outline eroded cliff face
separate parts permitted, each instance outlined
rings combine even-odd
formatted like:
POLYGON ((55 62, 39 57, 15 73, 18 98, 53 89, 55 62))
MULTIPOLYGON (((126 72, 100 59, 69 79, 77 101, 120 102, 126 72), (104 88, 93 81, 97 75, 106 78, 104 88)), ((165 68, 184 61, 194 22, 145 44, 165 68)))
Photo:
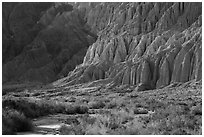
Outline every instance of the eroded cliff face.
POLYGON ((75 66, 82 63, 88 46, 92 44, 95 40, 96 36, 87 29, 83 20, 80 16, 76 8, 74 11, 72 6, 66 3, 3 3, 3 75, 3 83, 10 82, 28 82, 26 81, 35 82, 41 82, 46 83, 51 82, 67 75, 69 71, 73 70, 75 66))
POLYGON ((202 3, 78 3, 74 5, 74 9, 78 9, 81 13, 80 16, 86 21, 86 25, 89 26, 92 33, 96 33, 98 37, 95 43, 90 46, 87 51, 82 64, 76 67, 74 71, 70 72, 67 77, 54 82, 54 85, 69 85, 82 83, 99 80, 100 82, 109 83, 113 85, 127 84, 132 85, 139 85, 145 89, 160 88, 168 85, 172 83, 185 82, 192 80, 201 80, 202 76, 202 3))
POLYGON ((133 85, 137 85, 143 89, 148 89, 164 87, 173 83, 190 81, 191 80, 201 80, 202 75, 202 3, 129 3, 125 2, 115 3, 98 3, 93 3, 3 3, 3 36, 3 83, 14 81, 35 81, 48 83, 63 77, 65 77, 53 83, 57 86, 79 84, 93 81, 107 83, 114 86, 124 84, 133 85))

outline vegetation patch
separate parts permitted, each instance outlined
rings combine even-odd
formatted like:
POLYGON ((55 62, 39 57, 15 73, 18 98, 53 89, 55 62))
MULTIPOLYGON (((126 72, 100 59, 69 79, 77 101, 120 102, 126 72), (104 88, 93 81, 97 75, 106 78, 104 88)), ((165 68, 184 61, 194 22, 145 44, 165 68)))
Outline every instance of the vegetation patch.
POLYGON ((25 115, 23 113, 13 109, 3 109, 2 112, 2 134, 5 135, 11 135, 16 133, 17 132, 31 131, 33 128, 33 126, 31 120, 25 117, 25 115))
POLYGON ((104 108, 106 105, 104 101, 100 100, 98 101, 93 101, 88 103, 90 109, 97 109, 104 108))
POLYGON ((2 104, 3 106, 3 108, 9 108, 14 109, 20 112, 24 113, 25 116, 29 118, 34 118, 47 115, 50 114, 62 113, 67 114, 83 114, 88 113, 88 107, 83 105, 73 105, 65 103, 55 101, 41 100, 34 100, 25 98, 21 98, 11 97, 13 98, 8 98, 4 99, 2 104))
POLYGON ((170 105, 166 108, 157 109, 155 113, 150 117, 147 129, 151 134, 156 134, 175 135, 173 134, 180 135, 189 135, 202 134, 202 128, 201 130, 202 122, 201 120, 200 122, 201 116, 197 116, 194 114, 190 113, 190 109, 183 107, 185 106, 174 105, 170 105))

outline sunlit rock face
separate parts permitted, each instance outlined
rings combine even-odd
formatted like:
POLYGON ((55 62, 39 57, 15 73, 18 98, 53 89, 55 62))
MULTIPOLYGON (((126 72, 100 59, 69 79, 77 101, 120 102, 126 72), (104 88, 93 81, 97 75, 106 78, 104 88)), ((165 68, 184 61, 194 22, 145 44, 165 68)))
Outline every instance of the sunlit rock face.
POLYGON ((3 31, 3 49, 3 83, 10 82, 25 82, 29 81, 34 82, 40 82, 47 83, 58 79, 67 75, 69 71, 73 70, 75 66, 83 62, 83 58, 89 45, 91 45, 96 40, 96 35, 90 32, 81 16, 77 10, 78 9, 73 10, 73 6, 69 4, 65 3, 43 3, 3 3, 3 17, 2 21, 3 31))
POLYGON ((192 80, 201 80, 202 76, 202 3, 184 3, 180 2, 174 3, 154 3, 149 2, 141 3, 116 2, 101 3, 97 2, 91 3, 78 3, 3 3, 3 36, 3 82, 21 81, 35 81, 47 83, 60 79, 53 84, 60 86, 61 85, 68 85, 79 84, 99 80, 108 82, 113 85, 138 85, 138 90, 143 90, 164 87, 172 83, 185 82, 192 80))
POLYGON ((73 4, 74 9, 77 9, 89 28, 91 32, 98 35, 97 40, 88 49, 81 65, 77 66, 73 71, 69 73, 67 77, 57 81, 53 84, 58 85, 69 85, 83 83, 103 79, 108 80, 114 85, 128 84, 131 85, 140 85, 148 87, 148 89, 164 87, 172 83, 185 82, 192 80, 201 80, 202 74, 202 3, 144 3, 77 3, 73 4))

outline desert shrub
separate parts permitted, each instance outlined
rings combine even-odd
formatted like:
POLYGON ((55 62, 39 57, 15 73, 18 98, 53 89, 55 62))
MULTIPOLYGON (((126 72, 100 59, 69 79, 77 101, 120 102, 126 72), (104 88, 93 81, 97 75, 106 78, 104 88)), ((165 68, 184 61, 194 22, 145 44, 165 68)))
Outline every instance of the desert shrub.
POLYGON ((140 133, 138 128, 136 127, 125 127, 127 128, 122 128, 115 130, 108 131, 110 132, 107 134, 114 135, 139 135, 140 133))
POLYGON ((133 93, 129 93, 128 96, 128 97, 133 98, 139 97, 138 96, 138 92, 131 92, 133 93))
POLYGON ((86 116, 82 116, 84 117, 82 118, 69 119, 66 123, 70 125, 62 125, 59 130, 61 135, 82 135, 86 134, 86 130, 88 125, 90 125, 94 123, 96 119, 92 117, 89 117, 88 115, 84 115, 86 116))
POLYGON ((31 120, 25 117, 23 113, 20 112, 13 109, 3 109, 2 114, 2 134, 15 134, 17 132, 30 131, 34 128, 33 127, 31 120))
POLYGON ((110 113, 109 113, 101 115, 97 115, 94 117, 92 117, 87 114, 80 118, 73 120, 68 120, 68 123, 66 123, 72 126, 62 126, 60 130, 60 134, 69 134, 82 135, 86 134, 91 135, 95 135, 114 134, 120 134, 124 133, 129 134, 134 134, 138 131, 135 131, 135 129, 127 128, 126 127, 127 131, 124 129, 127 122, 133 120, 134 115, 132 111, 131 113, 124 110, 120 110, 118 111, 114 110, 110 113), (70 121, 74 121, 72 122, 70 124, 70 121), (77 123, 76 121, 77 119, 77 123))
POLYGON ((119 129, 109 131, 109 134, 114 135, 138 135, 142 133, 140 132, 144 129, 141 129, 141 128, 135 120, 133 120, 127 125, 123 125, 123 127, 121 128, 117 128, 119 129))
POLYGON ((133 112, 128 112, 124 110, 115 111, 117 110, 113 111, 110 114, 102 115, 97 116, 97 117, 95 121, 92 125, 87 126, 86 130, 86 134, 89 134, 94 135, 98 134, 105 135, 103 134, 114 135, 119 135, 123 134, 124 135, 139 134, 137 128, 137 126, 133 124, 134 125, 128 126, 125 124, 129 122, 134 120, 134 116, 133 112))
POLYGON ((174 105, 170 105, 166 108, 163 108, 157 109, 153 115, 151 117, 147 127, 151 134, 187 134, 200 134, 200 128, 202 124, 201 121, 200 123, 201 118, 191 114, 188 108, 185 107, 187 106, 174 105))
POLYGON ((77 109, 73 106, 66 106, 65 109, 65 113, 68 114, 75 114, 76 110, 77 109))
POLYGON ((78 105, 74 107, 77 107, 75 108, 76 112, 75 113, 79 114, 83 114, 88 113, 88 109, 89 110, 87 106, 82 105, 78 105))
POLYGON ((105 106, 109 109, 112 109, 117 107, 118 105, 116 101, 112 101, 110 102, 105 106))
POLYGON ((66 106, 65 109, 65 113, 68 114, 83 114, 88 113, 89 108, 87 106, 81 105, 68 105, 70 106, 66 106))
POLYGON ((19 111, 23 113, 26 117, 33 118, 49 114, 51 109, 51 105, 50 104, 46 102, 30 101, 27 100, 22 98, 12 98, 14 99, 3 100, 3 107, 8 107, 19 111))
POLYGON ((25 116, 29 118, 35 118, 40 116, 44 116, 50 114, 62 113, 69 114, 83 114, 88 112, 88 108, 87 106, 79 105, 72 105, 55 101, 37 100, 30 100, 23 98, 13 98, 11 99, 5 99, 2 104, 3 108, 9 107, 18 111, 24 113, 25 116))
POLYGON ((161 108, 165 108, 166 106, 167 105, 163 102, 155 99, 150 99, 146 101, 146 105, 147 103, 146 107, 147 106, 149 110, 155 111, 157 109, 161 108))
POLYGON ((122 127, 121 120, 119 119, 120 118, 114 115, 102 115, 104 116, 99 115, 94 123, 94 124, 87 126, 86 130, 86 134, 94 135, 99 134, 99 135, 110 134, 111 131, 114 130, 118 129, 121 125, 122 127))
POLYGON ((60 135, 74 135, 75 134, 72 127, 64 124, 65 125, 62 125, 59 129, 60 135))
POLYGON ((106 104, 105 105, 104 101, 100 100, 98 101, 93 101, 88 103, 90 109, 97 109, 104 108, 106 104))
POLYGON ((113 99, 112 99, 107 103, 106 104, 106 108, 111 109, 115 108, 126 107, 129 102, 125 100, 122 98, 116 98, 118 99, 115 98, 113 99))
POLYGON ((116 108, 118 105, 118 104, 114 102, 112 103, 107 104, 107 108, 110 109, 116 108))
POLYGON ((96 121, 97 118, 96 117, 92 117, 88 115, 90 114, 88 114, 84 115, 81 119, 80 117, 79 122, 85 125, 93 125, 96 121))

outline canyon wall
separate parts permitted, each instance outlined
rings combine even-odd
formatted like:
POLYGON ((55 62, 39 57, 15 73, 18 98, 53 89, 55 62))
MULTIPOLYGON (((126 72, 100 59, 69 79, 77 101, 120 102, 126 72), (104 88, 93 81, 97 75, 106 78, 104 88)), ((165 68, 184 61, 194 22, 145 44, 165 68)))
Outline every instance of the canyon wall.
POLYGON ((168 85, 172 83, 185 82, 192 80, 201 80, 202 76, 202 3, 188 3, 183 3, 80 3, 74 4, 74 8, 79 10, 87 25, 91 27, 91 32, 96 33, 98 37, 95 43, 90 46, 87 51, 82 64, 76 67, 74 71, 70 72, 67 77, 55 82, 54 85, 68 85, 84 83, 92 81, 107 81, 113 85, 119 85, 123 84, 134 85, 139 85, 146 88, 144 89, 160 88, 168 85))
POLYGON ((78 84, 95 81, 108 83, 112 85, 137 85, 145 89, 161 88, 174 83, 191 81, 192 80, 201 80, 202 76, 202 3, 194 2, 196 3, 180 2, 172 3, 168 2, 164 3, 141 2, 135 3, 121 2, 105 3, 101 2, 89 3, 81 3, 76 3, 8 3, 3 3, 3 83, 14 81, 38 81, 46 83, 56 81, 52 84, 59 86, 78 84))

